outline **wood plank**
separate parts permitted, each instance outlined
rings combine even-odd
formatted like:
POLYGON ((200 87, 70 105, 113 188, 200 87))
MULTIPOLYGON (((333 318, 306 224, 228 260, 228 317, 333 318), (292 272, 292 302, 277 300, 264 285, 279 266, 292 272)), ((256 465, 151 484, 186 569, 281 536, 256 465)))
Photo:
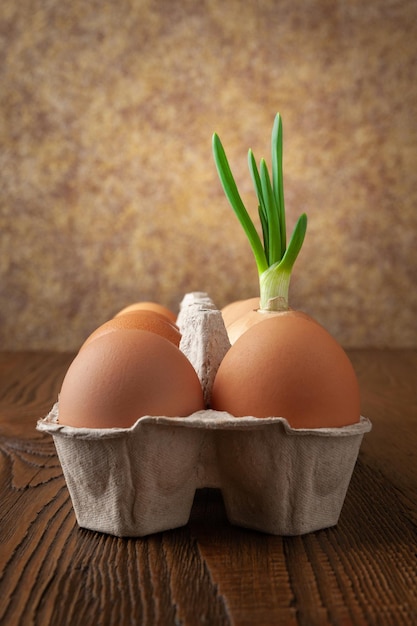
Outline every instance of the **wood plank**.
POLYGON ((375 428, 365 438, 337 527, 298 537, 276 537, 229 525, 220 492, 210 489, 197 492, 189 523, 185 527, 139 539, 121 539, 78 528, 52 439, 35 430, 35 423, 53 404, 72 355, 45 353, 0 353, 0 623, 11 625, 92 623, 98 625, 131 624, 268 626, 277 624, 307 626, 397 626, 414 626, 417 622, 417 509, 415 463, 416 431, 415 375, 417 362, 417 351, 352 351, 352 358, 360 379, 365 413, 375 428))
POLYGON ((412 513, 413 519, 417 526, 417 516, 413 505, 417 498, 417 350, 350 350, 349 354, 358 376, 361 385, 362 413, 371 419, 373 426, 371 433, 364 438, 361 448, 361 456, 368 465, 383 473, 402 495, 404 503, 412 513))

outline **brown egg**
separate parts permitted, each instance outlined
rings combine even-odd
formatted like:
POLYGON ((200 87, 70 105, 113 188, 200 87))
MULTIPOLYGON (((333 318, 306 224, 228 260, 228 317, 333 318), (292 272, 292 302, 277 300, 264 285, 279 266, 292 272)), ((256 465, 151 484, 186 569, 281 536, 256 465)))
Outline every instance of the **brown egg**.
POLYGON ((162 315, 175 324, 176 319, 176 315, 172 311, 166 307, 158 303, 149 301, 141 301, 139 302, 133 303, 125 307, 118 312, 115 317, 123 314, 138 310, 147 310, 154 311, 162 315))
POLYGON ((177 326, 171 322, 164 316, 154 311, 137 309, 115 317, 101 325, 96 330, 92 332, 81 347, 81 350, 92 341, 106 333, 117 330, 130 329, 139 329, 154 332, 164 337, 173 343, 178 347, 181 339, 181 334, 177 326))
POLYGON ((142 330, 117 330, 98 337, 77 354, 66 373, 59 396, 59 423, 70 426, 93 428, 129 427, 140 417, 145 415, 170 416, 186 416, 204 408, 202 388, 196 372, 184 354, 171 342, 155 333, 142 330))
POLYGON ((218 370, 213 386, 211 404, 214 409, 228 412, 237 417, 245 416, 266 417, 284 417, 293 428, 341 427, 358 422, 360 418, 360 396, 358 382, 351 363, 343 349, 329 333, 317 322, 305 315, 290 311, 268 318, 248 329, 227 352, 218 370))
POLYGON ((259 308, 260 302, 259 296, 251 298, 232 302, 225 306, 221 311, 224 323, 227 328, 236 320, 249 311, 255 311, 259 308))

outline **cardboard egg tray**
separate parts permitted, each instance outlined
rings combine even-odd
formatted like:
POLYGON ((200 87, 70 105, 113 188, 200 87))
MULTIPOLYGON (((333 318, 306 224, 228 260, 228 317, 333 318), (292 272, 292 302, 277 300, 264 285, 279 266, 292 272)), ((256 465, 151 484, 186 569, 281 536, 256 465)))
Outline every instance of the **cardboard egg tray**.
MULTIPOLYGON (((93 429, 68 427, 59 424, 59 399, 50 412, 36 427, 52 435, 61 464, 79 526, 119 536, 141 536, 182 526, 188 522, 196 489, 208 487, 221 489, 228 520, 232 524, 276 535, 298 535, 337 525, 364 433, 371 429, 370 421, 362 416, 359 423, 342 428, 330 429, 294 430, 282 416, 263 419, 253 417, 237 418, 225 412, 203 410, 185 418, 141 416, 131 428, 93 429)), ((182 333, 180 348, 193 364, 201 381, 207 405, 210 400, 210 391, 218 366, 230 345, 220 312, 205 293, 195 292, 184 296, 177 322, 182 333)))

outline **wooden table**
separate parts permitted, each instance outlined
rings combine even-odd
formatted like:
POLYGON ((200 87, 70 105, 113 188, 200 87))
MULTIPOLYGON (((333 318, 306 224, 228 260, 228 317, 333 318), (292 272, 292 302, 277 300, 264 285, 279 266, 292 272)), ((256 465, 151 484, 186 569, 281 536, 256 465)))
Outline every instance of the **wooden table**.
POLYGON ((360 380, 363 400, 362 413, 371 419, 374 429, 365 435, 338 526, 304 536, 282 538, 234 527, 228 523, 220 493, 213 490, 198 491, 189 524, 181 528, 140 539, 122 539, 81 529, 77 525, 52 438, 35 430, 36 421, 50 410, 73 355, 49 353, 0 353, 0 623, 10 626, 47 625, 211 625, 337 625, 413 626, 417 625, 417 350, 349 351, 360 380))

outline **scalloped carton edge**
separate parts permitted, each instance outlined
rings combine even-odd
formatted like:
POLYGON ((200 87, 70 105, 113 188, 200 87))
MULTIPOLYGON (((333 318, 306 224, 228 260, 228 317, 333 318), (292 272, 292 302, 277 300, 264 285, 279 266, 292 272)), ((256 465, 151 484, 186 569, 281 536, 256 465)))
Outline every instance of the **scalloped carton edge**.
MULTIPOLYGON (((337 525, 364 434, 371 429, 371 422, 363 416, 357 424, 341 428, 292 429, 283 417, 262 418, 251 417, 237 418, 227 413, 207 409, 186 417, 143 416, 131 428, 93 429, 68 427, 59 424, 59 397, 48 415, 37 422, 37 429, 52 435, 79 526, 118 536, 142 536, 183 526, 188 523, 196 489, 208 487, 221 489, 228 520, 232 524, 276 535, 299 535, 337 525)), ((183 297, 177 322, 182 334, 180 347, 193 365, 200 379, 207 405, 210 400, 210 392, 218 366, 230 346, 221 314, 205 292, 193 292, 183 297)))

